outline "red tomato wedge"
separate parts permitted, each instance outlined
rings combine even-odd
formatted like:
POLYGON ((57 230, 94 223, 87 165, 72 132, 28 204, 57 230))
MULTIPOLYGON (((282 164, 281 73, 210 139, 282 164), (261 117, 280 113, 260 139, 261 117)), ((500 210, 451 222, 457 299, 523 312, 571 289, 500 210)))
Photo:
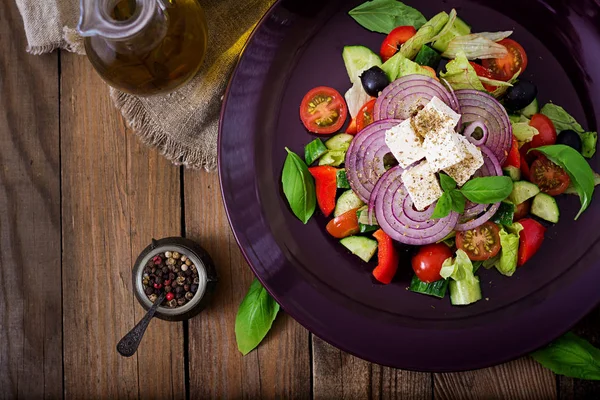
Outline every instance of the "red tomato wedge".
POLYGON ((531 207, 531 200, 526 200, 526 201, 517 205, 516 206, 515 213, 514 211, 513 221, 517 221, 524 218, 529 214, 531 207))
POLYGON ((431 283, 442 279, 440 272, 443 262, 447 259, 453 256, 453 253, 447 245, 442 243, 421 246, 417 254, 412 259, 412 267, 416 275, 422 282, 431 283))
POLYGON ((520 266, 524 265, 540 248, 543 242, 546 228, 538 222, 530 218, 526 218, 518 221, 523 227, 523 229, 519 234, 519 242, 518 261, 517 265, 520 266))
POLYGON ((322 134, 328 134, 333 133, 339 130, 345 122, 348 111, 344 98, 339 92, 329 87, 321 86, 311 89, 304 97, 300 106, 300 117, 306 129, 313 133, 322 134))
POLYGON ((503 166, 503 167, 512 166, 517 168, 520 169, 521 161, 521 156, 519 150, 518 141, 513 135, 512 140, 511 148, 510 150, 507 158, 503 166))
POLYGON ((354 135, 357 133, 357 128, 356 119, 352 119, 347 128, 346 129, 345 133, 349 134, 354 135))
POLYGON ((520 168, 523 178, 527 180, 530 180, 530 169, 527 160, 524 155, 525 154, 521 153, 520 158, 520 168))
POLYGON ((399 255, 393 244, 392 240, 383 230, 379 229, 373 235, 378 242, 378 265, 372 272, 374 277, 380 282, 388 285, 392 280, 397 271, 399 262, 399 255))
POLYGON ((376 99, 372 99, 363 106, 359 111, 356 117, 356 128, 357 132, 359 132, 374 121, 373 115, 373 111, 376 99))
POLYGON ((330 166, 318 166, 309 168, 309 171, 315 180, 317 202, 321 211, 325 216, 329 216, 335 207, 335 202, 337 187, 337 173, 338 169, 330 166))
MULTIPOLYGON (((490 79, 494 79, 492 72, 488 69, 479 64, 472 61, 470 61, 470 64, 474 69, 476 73, 479 77, 489 78, 490 79)), ((493 92, 498 88, 494 86, 493 86, 483 83, 484 88, 489 92, 493 92)))
POLYGON ((385 62, 399 51, 401 45, 403 44, 416 34, 416 29, 412 26, 399 26, 392 30, 384 40, 381 46, 380 51, 380 55, 383 62, 385 62))
POLYGON ((569 186, 570 182, 570 176, 559 166, 545 157, 541 157, 532 162, 530 176, 531 182, 537 185, 541 191, 549 195, 554 196, 564 193, 569 186))
POLYGON ((461 232, 457 232, 456 239, 456 244, 457 248, 462 249, 472 261, 481 261, 486 260, 495 256, 499 253, 501 246, 498 226, 494 223, 489 221, 476 228, 461 232))
POLYGON ((483 66, 492 72, 493 79, 508 81, 520 70, 521 76, 526 69, 528 62, 526 52, 520 44, 511 39, 504 39, 498 42, 498 43, 506 47, 509 53, 504 57, 500 58, 486 59, 482 60, 483 66))
POLYGON ((536 114, 532 116, 529 125, 537 129, 539 133, 533 137, 532 141, 530 142, 531 148, 541 147, 542 146, 555 144, 557 139, 557 133, 555 128, 551 120, 546 116, 542 114, 536 114))
POLYGON ((358 208, 355 208, 346 212, 330 221, 326 227, 327 232, 333 237, 341 239, 355 234, 359 232, 359 227, 357 213, 358 208))

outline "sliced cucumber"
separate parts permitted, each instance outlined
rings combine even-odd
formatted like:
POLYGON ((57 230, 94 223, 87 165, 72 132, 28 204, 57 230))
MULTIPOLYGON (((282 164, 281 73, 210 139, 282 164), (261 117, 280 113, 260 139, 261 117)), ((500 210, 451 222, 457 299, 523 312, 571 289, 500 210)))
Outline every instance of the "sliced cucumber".
POLYGON ((345 247, 353 254, 357 256, 368 263, 375 253, 377 249, 377 242, 374 240, 366 237, 360 236, 351 236, 340 240, 340 243, 345 247))
POLYGON ((506 225, 510 225, 513 223, 513 219, 516 206, 510 202, 502 201, 497 211, 492 218, 492 221, 497 224, 506 225))
POLYGON ((305 147, 305 160, 307 165, 309 166, 327 152, 327 148, 320 139, 316 139, 309 143, 305 147))
POLYGON ((525 181, 517 181, 519 182, 514 182, 512 191, 508 198, 513 204, 517 205, 533 197, 538 194, 540 190, 535 184, 525 181))
POLYGON ((339 150, 344 151, 348 150, 350 144, 353 139, 353 136, 345 133, 341 133, 335 135, 325 142, 325 146, 330 150, 339 150))
POLYGON ((326 166, 332 166, 336 167, 344 163, 345 159, 346 151, 338 150, 329 150, 324 154, 320 157, 318 165, 321 166, 325 165, 326 166))
POLYGON ((345 169, 341 169, 337 171, 336 176, 337 188, 340 189, 350 189, 350 187, 346 174, 345 169))
POLYGON ((458 17, 457 17, 453 24, 452 28, 441 37, 432 44, 433 48, 443 53, 448 47, 450 41, 456 37, 461 36, 467 35, 471 33, 471 27, 458 17))
POLYGON ((368 48, 364 46, 345 46, 342 52, 342 55, 347 72, 351 82, 352 83, 359 79, 360 74, 373 66, 381 66, 382 64, 380 57, 368 48))
POLYGON ((377 231, 379 228, 379 226, 375 225, 367 225, 359 223, 359 232, 362 233, 369 233, 377 231))
POLYGON ((537 98, 536 98, 526 107, 520 111, 520 114, 525 117, 530 118, 535 114, 539 113, 540 107, 539 109, 539 104, 537 98))
POLYGON ((436 51, 427 45, 423 45, 421 49, 415 58, 414 62, 418 63, 420 65, 424 66, 428 66, 434 69, 437 69, 441 60, 441 55, 436 51))
POLYGON ((451 305, 468 305, 474 303, 482 299, 481 289, 478 277, 475 277, 476 281, 475 283, 471 283, 467 280, 462 280, 458 281, 450 280, 449 285, 451 305))
MULTIPOLYGON (((370 225, 371 225, 369 220, 368 213, 368 206, 364 206, 357 210, 357 216, 359 224, 370 225)), ((377 222, 374 217, 373 220, 373 226, 378 226, 377 222)))
POLYGON ((362 207, 364 204, 356 195, 352 190, 347 190, 340 196, 336 204, 334 212, 334 217, 338 217, 348 211, 353 209, 362 207))
POLYGON ((558 222, 560 213, 558 206, 555 199, 551 196, 547 194, 543 193, 538 193, 534 198, 532 203, 531 210, 532 214, 549 222, 556 223, 558 222))
POLYGON ((510 165, 508 166, 503 168, 504 175, 509 177, 511 178, 513 182, 519 181, 521 178, 521 173, 520 169, 510 165))
POLYGON ((409 290, 413 292, 441 298, 445 297, 448 288, 449 280, 443 279, 430 283, 426 283, 422 281, 415 275, 414 275, 410 284, 409 290))

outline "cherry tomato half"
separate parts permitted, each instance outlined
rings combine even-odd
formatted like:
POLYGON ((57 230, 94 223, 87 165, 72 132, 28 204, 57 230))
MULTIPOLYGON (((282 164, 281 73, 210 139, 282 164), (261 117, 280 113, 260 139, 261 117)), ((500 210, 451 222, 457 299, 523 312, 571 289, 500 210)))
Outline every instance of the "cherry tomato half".
POLYGON ((348 126, 345 131, 345 133, 349 134, 354 135, 358 132, 357 131, 356 119, 351 119, 351 120, 348 126))
POLYGON ((412 268, 419 279, 424 282, 429 283, 442 279, 440 272, 443 262, 454 255, 447 245, 443 243, 422 246, 417 253, 412 259, 412 268))
POLYGON ((552 145, 556 143, 557 135, 556 130, 551 120, 546 116, 542 114, 536 114, 532 116, 529 125, 537 129, 539 133, 535 135, 530 143, 532 148, 540 147, 547 145, 552 145))
POLYGON ((526 201, 516 205, 515 211, 513 217, 513 221, 517 221, 525 217, 529 214, 531 207, 531 200, 526 200, 526 201))
MULTIPOLYGON (((479 77, 489 78, 490 79, 494 79, 494 76, 490 70, 475 62, 471 61, 470 64, 474 69, 476 73, 479 77)), ((493 86, 483 83, 484 88, 489 92, 494 92, 497 88, 498 87, 493 86)))
POLYGON ((483 66, 492 72, 494 79, 505 81, 510 80, 520 69, 521 76, 526 69, 528 61, 526 53, 522 46, 512 39, 504 39, 498 42, 498 43, 506 47, 509 53, 504 57, 500 58, 486 59, 482 60, 483 66))
POLYGON ((503 165, 503 167, 512 166, 518 169, 520 169, 521 163, 521 156, 519 150, 518 142, 515 136, 512 136, 512 141, 511 148, 508 155, 506 160, 503 165))
POLYGON ((474 261, 484 261, 497 255, 501 247, 498 226, 494 223, 489 221, 476 228, 461 232, 457 232, 456 239, 456 247, 466 252, 470 259, 474 261))
POLYGON ((329 222, 326 227, 327 232, 333 237, 341 239, 355 234, 359 232, 359 226, 358 222, 357 213, 358 208, 352 209, 340 215, 329 222))
POLYGON ((399 51, 401 45, 403 44, 416 34, 416 29, 412 26, 399 26, 392 30, 384 40, 381 46, 380 51, 380 55, 383 62, 385 62, 399 51))
POLYGON ((374 121, 373 115, 373 111, 376 99, 372 99, 363 106, 359 111, 356 117, 356 126, 357 132, 359 132, 374 121))
POLYGON ((347 107, 343 97, 338 91, 329 87, 321 86, 311 89, 304 97, 300 106, 300 117, 305 127, 311 132, 322 134, 334 133, 341 128, 345 121, 347 116, 347 107))
POLYGON ((523 227, 523 229, 519 234, 519 242, 518 261, 517 265, 521 266, 527 262, 539 249, 543 242, 546 228, 538 222, 530 218, 526 218, 518 221, 523 227))
POLYGON ((570 183, 570 176, 559 166, 545 157, 541 157, 536 159, 531 166, 530 175, 531 182, 538 186, 541 191, 552 196, 556 196, 563 193, 568 187, 570 183))

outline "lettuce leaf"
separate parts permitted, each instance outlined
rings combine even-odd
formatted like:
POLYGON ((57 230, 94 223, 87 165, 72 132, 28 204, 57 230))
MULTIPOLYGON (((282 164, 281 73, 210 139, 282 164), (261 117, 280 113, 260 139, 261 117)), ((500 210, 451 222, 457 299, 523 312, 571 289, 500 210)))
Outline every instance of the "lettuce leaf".
POLYGON ((440 271, 441 276, 446 279, 451 278, 456 281, 466 281, 472 284, 478 283, 478 279, 474 276, 473 265, 467 254, 462 249, 458 249, 455 258, 449 258, 445 260, 440 271))
POLYGON ((513 134, 519 143, 519 147, 526 143, 531 141, 535 135, 539 134, 539 132, 534 126, 530 126, 528 122, 511 122, 513 134))
POLYGON ((467 89, 473 89, 481 91, 485 91, 485 89, 479 78, 463 52, 459 52, 454 60, 450 61, 446 66, 446 72, 440 73, 440 77, 445 79, 454 90, 467 89))
POLYGON ((469 60, 496 58, 504 58, 508 53, 506 47, 478 34, 468 34, 470 35, 459 36, 450 41, 448 47, 441 56, 452 59, 455 58, 458 53, 464 53, 469 60))
POLYGON ((506 276, 512 276, 516 270, 517 264, 519 244, 519 235, 517 234, 507 232, 502 228, 499 233, 501 246, 501 255, 499 261, 495 266, 500 273, 506 276))
POLYGON ((412 74, 417 74, 429 76, 435 79, 435 74, 429 70, 422 67, 418 64, 405 57, 401 53, 397 53, 385 62, 381 67, 381 68, 387 75, 391 82, 401 77, 412 74))
POLYGON ((357 79, 353 84, 353 86, 346 92, 344 96, 346 101, 351 118, 354 118, 359 112, 361 107, 368 102, 371 98, 366 92, 363 87, 360 79, 357 79))
POLYGON ((553 123, 556 129, 559 133, 564 130, 572 130, 579 134, 582 141, 582 155, 587 158, 591 158, 595 154, 597 145, 597 132, 586 132, 580 124, 563 108, 554 104, 548 103, 542 107, 540 112, 548 117, 553 123))
POLYGON ((423 45, 430 43, 435 36, 445 27, 449 19, 449 15, 445 12, 441 12, 433 17, 418 30, 417 33, 401 46, 400 53, 405 57, 411 60, 417 55, 423 45))

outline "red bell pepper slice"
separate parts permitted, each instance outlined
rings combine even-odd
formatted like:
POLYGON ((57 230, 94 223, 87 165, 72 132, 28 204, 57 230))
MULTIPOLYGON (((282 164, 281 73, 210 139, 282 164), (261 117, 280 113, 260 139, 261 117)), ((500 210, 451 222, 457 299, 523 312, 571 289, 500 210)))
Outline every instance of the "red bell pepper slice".
POLYGON ((316 186, 316 192, 317 202, 321 211, 325 216, 329 216, 335 208, 335 202, 337 187, 337 173, 338 169, 330 166, 317 166, 309 168, 309 171, 315 180, 316 186))
POLYGON ((392 280, 397 271, 399 262, 399 255, 396 249, 394 248, 392 240, 383 230, 379 229, 372 235, 378 240, 378 265, 373 271, 373 275, 380 283, 389 284, 392 280))
POLYGON ((518 221, 523 227, 523 229, 519 234, 519 241, 518 262, 517 264, 519 267, 523 265, 538 251, 542 244, 544 239, 546 228, 538 222, 530 218, 526 218, 518 221))
POLYGON ((521 162, 521 158, 517 139, 513 136, 512 139, 512 144, 506 160, 503 166, 503 167, 512 166, 518 168, 516 169, 520 169, 521 162))

